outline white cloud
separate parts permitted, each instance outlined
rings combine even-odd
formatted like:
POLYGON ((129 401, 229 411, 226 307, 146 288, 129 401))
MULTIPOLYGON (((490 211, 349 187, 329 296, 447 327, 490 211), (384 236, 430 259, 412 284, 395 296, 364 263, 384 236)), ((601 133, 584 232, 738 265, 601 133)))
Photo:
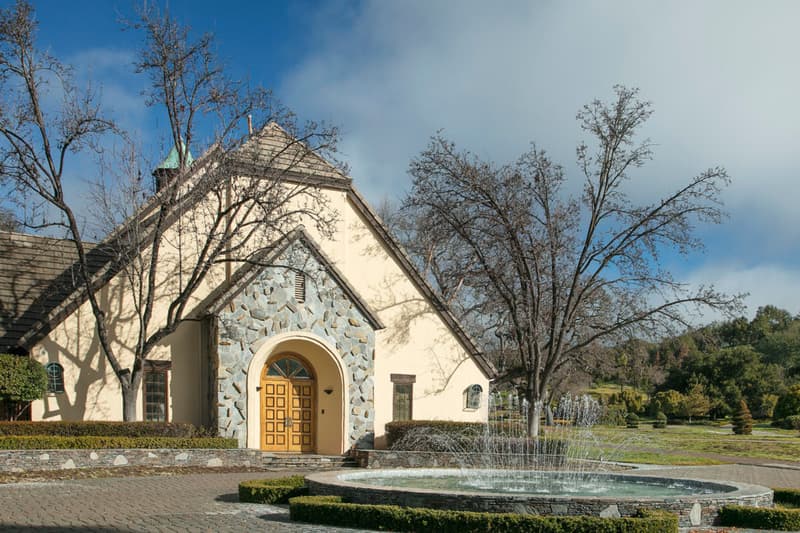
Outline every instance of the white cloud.
MULTIPOLYGON (((717 289, 730 294, 749 293, 744 301, 747 306, 746 316, 752 318, 759 307, 767 305, 773 305, 787 310, 793 314, 800 314, 800 298, 798 298, 798 288, 800 288, 800 267, 790 268, 773 264, 765 264, 749 267, 740 267, 728 264, 708 264, 693 272, 689 276, 688 283, 693 286, 706 285, 713 285, 717 289)), ((707 315, 702 322, 706 323, 720 317, 707 315)))
POLYGON ((501 6, 483 2, 365 2, 348 15, 347 24, 331 24, 328 18, 338 4, 334 3, 319 22, 321 33, 312 53, 287 76, 281 92, 302 113, 344 125, 343 151, 358 185, 374 202, 384 195, 397 198, 408 187, 407 162, 425 146, 428 136, 441 128, 462 147, 499 162, 513 159, 534 140, 574 173, 574 146, 582 136, 574 119, 578 107, 596 97, 609 99, 613 83, 641 87, 643 97, 654 101, 656 113, 643 134, 656 141, 656 158, 631 185, 631 193, 641 199, 665 193, 709 166, 726 165, 734 181, 724 198, 733 216, 724 227, 709 233, 714 239, 748 238, 747 250, 712 248, 719 254, 784 255, 799 235, 800 222, 797 141, 800 137, 800 70, 795 68, 800 36, 795 27, 800 15, 800 2, 759 3, 720 1, 701 2, 610 2, 596 3, 504 2, 501 6))

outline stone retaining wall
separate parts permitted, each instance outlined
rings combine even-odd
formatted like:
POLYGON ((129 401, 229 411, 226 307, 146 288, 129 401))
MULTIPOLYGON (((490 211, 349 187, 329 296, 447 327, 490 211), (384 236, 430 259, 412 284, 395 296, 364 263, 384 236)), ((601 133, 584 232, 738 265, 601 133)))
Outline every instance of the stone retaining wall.
MULTIPOLYGON (((355 454, 359 467, 371 469, 392 468, 455 468, 470 467, 470 465, 491 465, 491 458, 484 453, 454 452, 429 452, 417 451, 358 449, 355 454)), ((540 462, 544 462, 550 468, 557 468, 565 464, 566 459, 564 455, 557 456, 545 455, 528 455, 527 467, 535 467, 540 462)), ((507 464, 523 464, 524 462, 521 456, 516 461, 510 454, 504 454, 503 458, 507 464)))
POLYGON ((308 466, 338 468, 342 466, 345 458, 338 456, 300 455, 293 456, 277 454, 248 449, 65 449, 61 450, 0 450, 0 472, 17 472, 85 468, 107 468, 133 466, 164 467, 188 466, 203 467, 228 467, 285 468, 295 466, 308 466))

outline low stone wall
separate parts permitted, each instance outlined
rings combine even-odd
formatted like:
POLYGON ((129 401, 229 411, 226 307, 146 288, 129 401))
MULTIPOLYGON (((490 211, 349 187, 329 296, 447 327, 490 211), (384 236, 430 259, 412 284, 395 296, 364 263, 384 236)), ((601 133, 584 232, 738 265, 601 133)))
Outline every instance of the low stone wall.
POLYGON ((194 466, 205 467, 226 467, 285 468, 295 466, 307 466, 337 468, 343 466, 344 457, 335 456, 303 455, 284 455, 248 449, 61 449, 57 450, 0 450, 0 472, 13 472, 69 469, 82 468, 107 468, 133 466, 166 467, 194 466))
MULTIPOLYGON (((360 467, 372 469, 393 468, 460 468, 472 465, 491 465, 491 459, 486 453, 402 451, 398 450, 369 450, 356 450, 356 461, 360 467)), ((529 455, 527 459, 527 467, 534 467, 543 462, 550 468, 557 468, 565 465, 565 456, 529 455)), ((523 464, 523 457, 517 460, 505 453, 502 459, 508 463, 523 464)))
MULTIPOLYGON (((555 515, 582 515, 608 517, 634 516, 641 507, 664 510, 678 514, 680 527, 715 525, 721 506, 733 504, 766 507, 772 507, 773 491, 764 487, 731 482, 720 483, 681 479, 680 482, 704 485, 717 493, 660 498, 612 497, 539 496, 493 493, 480 493, 367 485, 358 482, 358 478, 370 474, 364 473, 327 472, 309 475, 305 481, 312 495, 338 495, 353 503, 377 503, 405 506, 488 512, 510 512, 526 514, 555 515)), ((651 480, 663 483, 665 478, 636 476, 638 480, 651 480)), ((603 474, 607 477, 626 477, 619 474, 603 474)))

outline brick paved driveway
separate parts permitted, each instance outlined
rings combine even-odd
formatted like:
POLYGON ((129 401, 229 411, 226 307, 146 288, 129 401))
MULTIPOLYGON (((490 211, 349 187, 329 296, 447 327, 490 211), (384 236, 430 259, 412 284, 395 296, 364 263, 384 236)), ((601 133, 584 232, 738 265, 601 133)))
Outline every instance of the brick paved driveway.
MULTIPOLYGON (((33 483, 0 484, 0 531, 137 531, 203 531, 216 532, 275 531, 279 532, 300 531, 357 531, 291 523, 288 519, 288 511, 283 507, 238 503, 237 486, 244 479, 275 477, 303 472, 295 471, 288 472, 233 473, 90 479, 33 483)), ((769 467, 752 465, 721 465, 709 467, 664 468, 659 471, 661 475, 715 479, 729 479, 772 486, 791 486, 800 488, 800 470, 796 468, 769 467)), ((641 474, 655 473, 644 469, 641 474)))
POLYGON ((356 531, 352 530, 326 528, 289 522, 287 509, 281 507, 238 503, 237 484, 244 479, 275 477, 288 473, 254 473, 202 474, 144 477, 87 479, 38 483, 21 483, 0 485, 0 531, 137 531, 189 531, 230 532, 263 531, 356 531))

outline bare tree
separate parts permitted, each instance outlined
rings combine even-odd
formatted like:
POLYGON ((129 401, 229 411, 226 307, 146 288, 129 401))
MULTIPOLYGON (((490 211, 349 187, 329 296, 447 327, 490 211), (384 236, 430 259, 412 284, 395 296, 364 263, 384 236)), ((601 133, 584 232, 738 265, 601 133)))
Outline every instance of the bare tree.
POLYGON ((636 205, 624 192, 630 171, 641 166, 652 157, 649 140, 636 145, 635 133, 651 114, 651 104, 638 99, 636 90, 617 86, 616 100, 608 104, 597 100, 583 107, 577 116, 581 129, 593 138, 596 146, 578 145, 577 157, 584 184, 582 194, 574 198, 564 193, 565 171, 534 145, 513 164, 498 166, 456 149, 454 144, 437 135, 410 166, 414 187, 403 205, 417 220, 417 231, 430 237, 447 256, 447 277, 464 280, 473 301, 498 328, 507 328, 516 362, 507 375, 522 377, 526 398, 536 407, 529 412, 529 432, 538 435, 540 407, 547 401, 554 379, 591 351, 637 334, 646 337, 673 325, 686 323, 687 308, 696 305, 731 311, 740 301, 705 287, 692 289, 679 283, 660 265, 659 258, 668 250, 686 254, 703 246, 693 233, 696 223, 719 223, 723 216, 719 195, 729 178, 723 168, 708 169, 671 194, 647 205, 636 205))
POLYGON ((13 211, 0 207, 0 230, 7 231, 19 231, 20 227, 20 224, 15 215, 13 211))
POLYGON ((145 360, 153 348, 189 317, 203 285, 230 277, 232 265, 259 260, 260 253, 301 218, 327 232, 333 216, 317 186, 294 169, 305 163, 320 164, 319 154, 334 153, 338 130, 311 122, 302 124, 266 90, 228 77, 214 52, 214 36, 205 33, 196 39, 169 14, 145 6, 126 27, 142 33, 144 43, 135 68, 151 79, 146 104, 166 111, 173 150, 173 163, 158 171, 155 192, 145 182, 146 157, 122 134, 126 147, 115 155, 112 174, 116 179, 100 183, 95 191, 99 216, 115 228, 99 247, 112 258, 99 270, 87 258, 87 249, 74 208, 64 197, 63 177, 73 152, 88 148, 98 149, 97 137, 120 132, 113 121, 103 116, 94 93, 77 91, 70 81, 70 70, 35 46, 36 23, 30 5, 20 0, 14 7, 0 11, 0 69, 3 92, 0 126, 3 173, 16 187, 46 202, 59 216, 51 223, 63 226, 76 247, 78 282, 94 314, 98 341, 121 386, 124 420, 134 420, 145 360), (133 312, 122 317, 99 302, 97 290, 112 279, 133 312), (45 80, 63 93, 63 105, 48 113, 43 110, 45 80), (113 343, 115 324, 123 320, 134 328, 133 340, 122 347, 113 343), (203 136, 208 138, 204 155, 193 162, 188 148, 203 136), (250 137, 239 132, 244 121, 253 117, 259 132, 250 137))

